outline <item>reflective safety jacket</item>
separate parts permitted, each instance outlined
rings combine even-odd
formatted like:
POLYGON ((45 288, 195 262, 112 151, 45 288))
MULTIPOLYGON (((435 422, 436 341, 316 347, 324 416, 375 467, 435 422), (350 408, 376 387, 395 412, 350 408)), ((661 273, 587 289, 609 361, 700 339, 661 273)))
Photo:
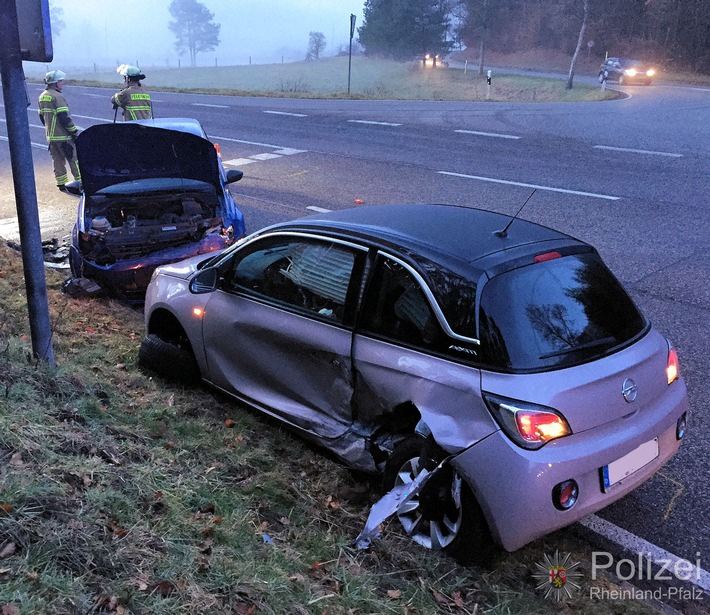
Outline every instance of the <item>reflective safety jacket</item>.
POLYGON ((152 117, 151 102, 150 94, 138 83, 132 83, 127 87, 112 96, 112 102, 115 106, 119 106, 123 108, 123 116, 124 120, 148 119, 152 117))
POLYGON ((69 141, 78 134, 78 129, 69 115, 69 110, 67 102, 63 94, 56 88, 54 84, 49 84, 46 88, 39 96, 38 103, 39 118, 45 127, 47 142, 69 141))

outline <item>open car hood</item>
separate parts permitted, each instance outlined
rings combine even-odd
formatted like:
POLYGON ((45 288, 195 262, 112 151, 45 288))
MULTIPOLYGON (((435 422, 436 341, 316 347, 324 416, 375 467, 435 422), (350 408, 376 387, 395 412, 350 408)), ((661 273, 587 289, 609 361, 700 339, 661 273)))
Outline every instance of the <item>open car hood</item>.
POLYGON ((96 124, 81 132, 76 141, 78 163, 81 170, 83 191, 87 197, 109 186, 142 179, 164 178, 193 180, 210 183, 220 193, 218 156, 213 144, 204 138, 189 133, 161 128, 156 128, 134 123, 96 124))

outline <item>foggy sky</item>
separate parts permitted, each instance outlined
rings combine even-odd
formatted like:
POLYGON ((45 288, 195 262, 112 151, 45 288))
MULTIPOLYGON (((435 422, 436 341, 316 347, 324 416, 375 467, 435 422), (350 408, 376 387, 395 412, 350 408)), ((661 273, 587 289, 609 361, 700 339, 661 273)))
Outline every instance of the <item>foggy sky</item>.
MULTIPOLYGON (((200 0, 214 16, 214 23, 221 23, 220 44, 214 51, 198 53, 197 66, 273 63, 299 61, 305 59, 310 31, 323 32, 328 44, 322 56, 335 55, 339 47, 347 48, 349 41, 350 13, 357 15, 357 27, 362 26, 364 0, 200 0)), ((142 67, 153 66, 177 67, 179 59, 182 66, 189 66, 189 54, 179 55, 174 49, 175 37, 167 27, 172 18, 168 11, 169 0, 52 0, 52 5, 63 9, 64 28, 53 37, 54 57, 53 66, 112 66, 122 63, 137 64, 142 67)))

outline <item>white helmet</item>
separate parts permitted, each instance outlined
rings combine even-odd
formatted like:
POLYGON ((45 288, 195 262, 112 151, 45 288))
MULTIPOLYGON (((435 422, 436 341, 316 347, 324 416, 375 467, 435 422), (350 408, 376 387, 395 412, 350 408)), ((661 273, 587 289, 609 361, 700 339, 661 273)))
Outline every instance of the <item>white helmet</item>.
POLYGON ((44 81, 46 85, 54 84, 65 79, 67 74, 60 70, 54 70, 46 73, 44 81))
POLYGON ((126 64, 122 64, 117 67, 117 73, 124 77, 126 80, 131 79, 135 79, 139 80, 147 78, 141 71, 138 67, 126 64))

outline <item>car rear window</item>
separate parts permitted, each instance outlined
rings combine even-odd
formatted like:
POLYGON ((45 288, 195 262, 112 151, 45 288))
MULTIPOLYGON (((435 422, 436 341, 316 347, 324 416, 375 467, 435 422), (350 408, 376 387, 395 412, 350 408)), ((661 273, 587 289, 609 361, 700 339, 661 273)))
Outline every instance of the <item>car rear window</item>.
POLYGON ((512 270, 492 278, 483 289, 480 314, 481 352, 485 362, 495 369, 532 371, 572 365, 593 360, 625 345, 645 330, 647 323, 627 293, 595 252, 552 259, 512 270))

